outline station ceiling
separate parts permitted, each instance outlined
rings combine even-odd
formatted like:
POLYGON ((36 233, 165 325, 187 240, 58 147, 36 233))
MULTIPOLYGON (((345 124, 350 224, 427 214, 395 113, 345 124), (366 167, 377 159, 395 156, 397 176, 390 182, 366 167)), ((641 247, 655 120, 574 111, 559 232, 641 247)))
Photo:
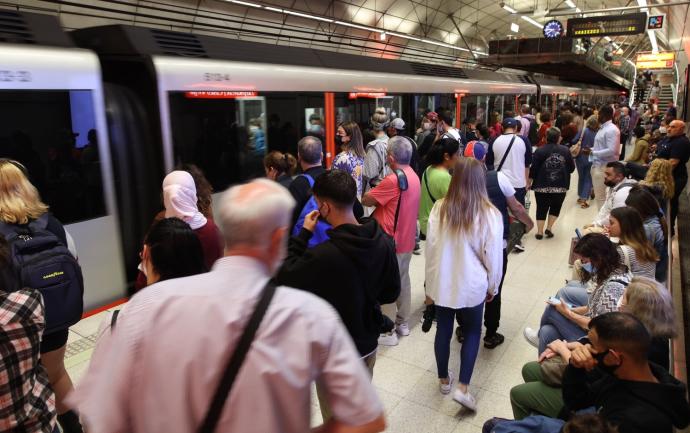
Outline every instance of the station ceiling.
MULTIPOLYGON (((475 63, 475 58, 487 52, 490 40, 542 37, 542 25, 552 19, 559 19, 565 25, 569 16, 550 16, 562 12, 591 11, 603 8, 636 6, 640 0, 606 0, 605 4, 599 1, 575 0, 505 0, 505 4, 497 0, 141 0, 18 0, 3 3, 1 7, 59 15, 64 27, 70 29, 115 23, 147 26, 292 46, 309 47, 365 55, 462 66, 475 63)), ((656 33, 660 49, 682 50, 684 35, 689 39, 688 6, 663 7, 663 3, 653 3, 652 13, 668 13, 670 25, 656 33)), ((649 36, 642 35, 612 37, 619 49, 617 55, 634 59, 634 52, 651 50, 649 36)), ((610 12, 606 14, 637 12, 639 8, 622 12, 610 12)))

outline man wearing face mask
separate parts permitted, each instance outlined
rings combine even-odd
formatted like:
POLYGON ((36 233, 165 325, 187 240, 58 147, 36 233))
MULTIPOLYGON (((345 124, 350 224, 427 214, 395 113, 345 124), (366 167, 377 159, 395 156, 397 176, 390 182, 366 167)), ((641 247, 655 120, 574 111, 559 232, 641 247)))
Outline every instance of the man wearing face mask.
POLYGON ((356 187, 353 178, 341 170, 331 170, 318 177, 314 184, 313 193, 319 209, 309 214, 299 235, 291 237, 288 247, 288 255, 275 279, 281 284, 306 290, 328 301, 338 312, 356 345, 362 359, 372 374, 375 361, 382 317, 379 305, 395 302, 400 292, 400 280, 393 239, 386 233, 374 218, 362 218, 359 223, 352 210, 356 197, 356 187), (313 234, 317 218, 324 218, 332 227, 328 232, 330 239, 311 249, 306 248, 313 234))
POLYGON ((651 338, 644 325, 635 317, 626 313, 613 312, 600 315, 591 320, 588 334, 589 344, 579 344, 572 350, 570 362, 563 376, 563 398, 567 411, 573 411, 593 407, 607 420, 618 427, 619 433, 645 433, 650 432, 671 433, 674 427, 681 429, 690 424, 690 407, 686 398, 686 387, 661 367, 648 361, 651 338))

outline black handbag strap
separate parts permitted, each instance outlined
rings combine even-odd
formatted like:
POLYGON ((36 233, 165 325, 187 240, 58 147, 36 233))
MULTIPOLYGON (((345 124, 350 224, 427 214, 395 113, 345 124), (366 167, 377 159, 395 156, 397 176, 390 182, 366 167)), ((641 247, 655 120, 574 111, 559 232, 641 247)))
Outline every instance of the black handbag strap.
POLYGON ((213 433, 219 421, 221 413, 231 391, 234 382, 248 352, 258 329, 276 290, 276 286, 270 279, 262 290, 260 297, 250 318, 241 336, 235 349, 228 362, 220 382, 216 390, 204 420, 198 431, 200 433, 213 433))
POLYGON ((427 191, 432 201, 432 203, 434 203, 438 200, 432 195, 428 182, 428 178, 427 174, 429 170, 429 168, 427 168, 424 172, 422 176, 424 180, 427 191))
POLYGON ((516 137, 514 134, 505 153, 502 158, 498 167, 496 170, 497 172, 500 171, 511 149, 516 137))

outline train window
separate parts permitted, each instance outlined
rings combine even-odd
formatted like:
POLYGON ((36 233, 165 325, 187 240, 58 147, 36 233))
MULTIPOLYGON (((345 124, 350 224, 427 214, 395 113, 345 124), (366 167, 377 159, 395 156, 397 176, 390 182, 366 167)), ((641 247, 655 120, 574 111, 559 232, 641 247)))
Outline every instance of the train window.
POLYGON ((30 179, 37 188, 43 201, 49 206, 52 213, 64 224, 73 223, 106 215, 92 92, 87 90, 70 91, 0 90, 0 157, 14 159, 22 163, 28 170, 30 179))
MULTIPOLYGON (((384 108, 386 112, 391 120, 398 117, 406 119, 403 115, 407 115, 404 109, 405 105, 406 95, 390 95, 378 92, 363 92, 359 93, 337 93, 335 97, 336 125, 348 121, 354 121, 358 123, 363 133, 364 142, 367 143, 373 140, 374 136, 370 126, 370 120, 372 116, 377 108, 384 108)), ((409 130, 414 131, 410 126, 409 130)))
POLYGON ((306 135, 315 135, 323 139, 324 93, 263 92, 241 91, 215 91, 211 92, 169 92, 170 116, 175 164, 193 163, 202 169, 216 191, 221 191, 231 185, 264 175, 263 159, 267 152, 274 150, 296 154, 298 140, 306 135))

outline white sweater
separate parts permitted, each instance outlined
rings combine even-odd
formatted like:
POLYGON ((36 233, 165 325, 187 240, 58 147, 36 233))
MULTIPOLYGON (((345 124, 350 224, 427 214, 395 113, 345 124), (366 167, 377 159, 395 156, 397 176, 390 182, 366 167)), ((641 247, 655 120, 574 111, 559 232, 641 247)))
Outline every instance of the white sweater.
POLYGON ((443 199, 436 202, 429 216, 425 252, 425 260, 426 294, 434 300, 437 305, 455 309, 476 306, 482 303, 489 291, 497 295, 503 269, 503 218, 497 210, 492 209, 487 219, 489 223, 482 227, 475 225, 471 234, 456 235, 451 233, 445 228, 441 229, 439 209, 443 199))

